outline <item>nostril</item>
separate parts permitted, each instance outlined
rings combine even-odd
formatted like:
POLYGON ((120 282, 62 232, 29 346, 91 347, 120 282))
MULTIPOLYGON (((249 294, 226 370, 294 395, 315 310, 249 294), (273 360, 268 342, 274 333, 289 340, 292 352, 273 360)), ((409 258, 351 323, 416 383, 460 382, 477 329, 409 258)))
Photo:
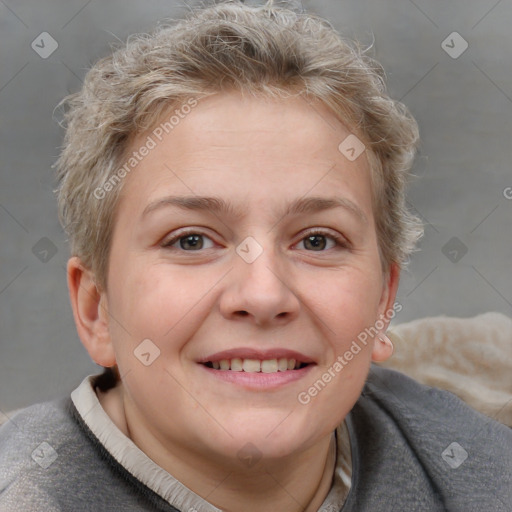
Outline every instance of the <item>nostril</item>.
POLYGON ((240 316, 247 316, 249 313, 246 311, 237 311, 236 314, 238 314, 240 316))

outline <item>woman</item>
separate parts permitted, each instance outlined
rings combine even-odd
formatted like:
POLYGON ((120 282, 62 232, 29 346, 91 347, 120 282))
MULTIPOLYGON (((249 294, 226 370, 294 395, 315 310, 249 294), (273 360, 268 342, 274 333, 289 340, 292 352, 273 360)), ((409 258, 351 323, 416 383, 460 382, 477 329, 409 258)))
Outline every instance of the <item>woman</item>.
POLYGON ((473 411, 449 393, 423 387, 399 373, 371 367, 371 363, 387 359, 394 348, 384 332, 400 304, 395 302, 400 272, 422 230, 405 208, 404 189, 418 137, 417 125, 403 106, 386 96, 381 68, 317 17, 268 5, 256 8, 229 2, 193 12, 187 20, 135 39, 91 68, 80 92, 68 99, 68 125, 64 149, 59 161, 59 202, 62 221, 70 236, 72 256, 68 264, 68 282, 77 332, 93 360, 106 369, 102 375, 87 377, 68 399, 27 408, 0 432, 2 489, 0 504, 10 511, 23 504, 23 510, 90 510, 270 511, 509 510, 511 506, 511 432, 473 411))

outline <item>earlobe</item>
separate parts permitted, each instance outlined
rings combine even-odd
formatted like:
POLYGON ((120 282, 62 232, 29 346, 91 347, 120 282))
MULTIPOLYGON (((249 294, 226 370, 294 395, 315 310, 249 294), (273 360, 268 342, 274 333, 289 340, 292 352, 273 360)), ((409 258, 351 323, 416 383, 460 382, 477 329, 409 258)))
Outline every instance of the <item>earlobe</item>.
POLYGON ((108 306, 105 292, 98 288, 93 273, 84 266, 78 257, 71 257, 67 265, 67 277, 71 303, 75 322, 78 334, 84 346, 95 363, 105 367, 110 367, 116 364, 115 355, 108 327, 108 306))
POLYGON ((383 333, 379 333, 374 340, 374 346, 372 352, 372 362, 382 362, 388 359, 393 354, 394 348, 393 343, 387 335, 383 333))
POLYGON ((375 336, 372 352, 372 362, 381 362, 387 360, 393 353, 394 348, 392 342, 385 333, 389 325, 391 319, 394 315, 394 310, 395 299, 399 284, 400 268, 398 264, 391 263, 383 289, 383 294, 379 305, 380 321, 382 325, 378 325, 380 333, 375 336))

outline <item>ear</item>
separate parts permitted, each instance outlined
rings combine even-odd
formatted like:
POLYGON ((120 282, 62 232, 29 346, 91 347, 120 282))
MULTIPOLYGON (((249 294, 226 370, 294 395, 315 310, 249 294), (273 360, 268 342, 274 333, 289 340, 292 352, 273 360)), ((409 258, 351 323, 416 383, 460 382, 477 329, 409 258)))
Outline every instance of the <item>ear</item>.
MULTIPOLYGON (((381 298, 379 305, 379 316, 376 320, 379 326, 382 321, 384 327, 378 330, 384 334, 388 328, 391 318, 390 313, 395 311, 394 306, 396 295, 398 289, 400 276, 400 266, 396 263, 392 263, 386 275, 381 298)), ((377 335, 374 339, 374 345, 372 351, 372 362, 381 362, 386 360, 393 354, 393 346, 391 342, 381 341, 377 335)), ((384 335, 383 339, 387 338, 384 335)))
POLYGON ((101 290, 97 285, 92 272, 86 268, 78 257, 71 257, 67 265, 67 278, 70 297, 74 318, 79 337, 94 362, 104 367, 110 367, 116 364, 115 355, 108 327, 108 306, 106 292, 101 290))

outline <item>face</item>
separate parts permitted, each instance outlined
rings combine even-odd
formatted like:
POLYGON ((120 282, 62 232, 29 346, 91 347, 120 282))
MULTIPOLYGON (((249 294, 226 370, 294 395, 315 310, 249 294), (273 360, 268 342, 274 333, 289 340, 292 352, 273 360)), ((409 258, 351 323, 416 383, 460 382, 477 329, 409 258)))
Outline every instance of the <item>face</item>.
MULTIPOLYGON (((125 180, 113 235, 105 300, 109 313, 109 330, 125 396, 125 412, 135 426, 183 455, 195 453, 219 459, 236 459, 238 451, 250 441, 266 458, 284 457, 310 450, 336 428, 358 399, 372 359, 372 343, 360 344, 358 353, 339 367, 335 365, 365 328, 372 326, 394 301, 394 285, 382 273, 372 209, 370 175, 365 153, 351 162, 337 148, 350 133, 324 106, 299 99, 256 99, 225 93, 204 99, 167 134, 155 145, 125 180), (316 393, 309 389, 320 379, 325 385, 316 385, 316 393)), ((133 141, 132 150, 142 147, 150 131, 133 141)))

